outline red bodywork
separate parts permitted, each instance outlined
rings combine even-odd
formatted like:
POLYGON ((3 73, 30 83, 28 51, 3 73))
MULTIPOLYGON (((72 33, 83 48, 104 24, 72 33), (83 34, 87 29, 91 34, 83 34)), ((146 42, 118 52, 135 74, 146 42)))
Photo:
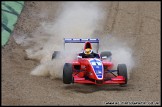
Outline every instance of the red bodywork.
MULTIPOLYGON (((118 76, 111 74, 113 73, 107 72, 113 68, 113 63, 109 61, 105 60, 101 60, 101 58, 78 58, 78 59, 73 61, 72 63, 73 69, 73 75, 72 73, 74 80, 73 82, 76 83, 84 84, 86 83, 99 85, 106 84, 120 84, 125 83, 125 78, 122 76, 118 76), (102 68, 102 78, 98 78, 92 65, 90 62, 90 60, 94 60, 94 59, 101 62, 102 68)), ((90 42, 86 42, 84 48, 84 50, 87 46, 91 46, 89 48, 93 49, 92 48, 91 44, 90 42)))
POLYGON ((73 71, 74 83, 80 83, 84 84, 85 83, 96 84, 100 85, 101 84, 118 84, 125 83, 125 78, 122 76, 114 76, 113 74, 106 72, 109 70, 113 67, 113 63, 111 62, 106 61, 102 61, 103 67, 103 77, 102 79, 98 79, 96 75, 95 76, 95 72, 89 61, 92 58, 81 58, 77 60, 72 62, 73 67, 73 71), (78 67, 79 69, 80 67, 79 71, 75 69, 78 67), (88 79, 87 79, 84 77, 88 77, 88 79), (107 68, 109 69, 106 69, 107 68))

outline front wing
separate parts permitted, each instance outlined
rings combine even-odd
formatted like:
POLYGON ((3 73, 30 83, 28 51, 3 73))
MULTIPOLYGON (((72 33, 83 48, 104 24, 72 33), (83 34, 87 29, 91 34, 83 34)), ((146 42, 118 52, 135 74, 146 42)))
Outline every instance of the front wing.
POLYGON ((83 78, 78 77, 76 74, 74 77, 73 75, 74 79, 74 83, 87 84, 97 84, 95 85, 99 84, 97 85, 106 84, 120 84, 125 83, 125 78, 122 76, 118 76, 114 77, 109 80, 94 80, 94 81, 83 78))

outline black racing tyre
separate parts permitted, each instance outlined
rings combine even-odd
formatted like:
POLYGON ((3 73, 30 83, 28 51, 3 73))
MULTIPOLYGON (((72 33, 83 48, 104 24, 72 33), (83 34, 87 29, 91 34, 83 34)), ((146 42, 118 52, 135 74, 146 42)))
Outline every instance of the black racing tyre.
POLYGON ((103 51, 105 52, 101 52, 100 55, 101 58, 104 56, 110 57, 112 54, 110 51, 103 51))
POLYGON ((73 71, 72 70, 72 64, 68 63, 67 63, 64 64, 63 73, 63 83, 68 84, 73 83, 74 79, 72 75, 73 71))
POLYGON ((117 68, 117 72, 118 76, 123 76, 125 79, 125 83, 119 85, 124 86, 127 84, 128 77, 127 76, 127 69, 126 64, 118 64, 117 68))

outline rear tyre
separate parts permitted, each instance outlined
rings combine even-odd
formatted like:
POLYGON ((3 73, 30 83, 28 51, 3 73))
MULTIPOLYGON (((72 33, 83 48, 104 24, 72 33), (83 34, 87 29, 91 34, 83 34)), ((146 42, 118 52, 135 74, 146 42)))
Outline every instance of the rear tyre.
POLYGON ((126 86, 128 78, 127 75, 127 69, 126 64, 118 64, 117 71, 118 76, 123 76, 125 79, 125 83, 119 85, 122 86, 126 86))
POLYGON ((67 63, 64 64, 63 73, 63 83, 68 84, 75 82, 74 81, 74 79, 72 75, 73 71, 72 73, 72 65, 73 64, 67 63))
POLYGON ((112 53, 109 51, 103 51, 105 52, 101 52, 100 55, 101 58, 104 57, 110 58, 110 62, 111 60, 112 53))
POLYGON ((52 55, 52 61, 55 57, 56 58, 59 53, 59 51, 54 51, 54 53, 52 55))

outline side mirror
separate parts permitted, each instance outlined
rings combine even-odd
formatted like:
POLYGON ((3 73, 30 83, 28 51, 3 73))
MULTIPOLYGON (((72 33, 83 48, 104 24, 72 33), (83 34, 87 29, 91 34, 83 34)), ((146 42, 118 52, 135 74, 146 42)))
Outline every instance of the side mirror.
POLYGON ((102 56, 101 59, 103 60, 107 59, 107 56, 102 56))
POLYGON ((106 60, 111 61, 112 59, 111 55, 110 57, 104 56, 100 58, 103 60, 106 60))
POLYGON ((107 59, 107 56, 103 56, 100 58, 104 59, 107 59))
POLYGON ((82 56, 77 56, 77 58, 82 58, 82 56))

